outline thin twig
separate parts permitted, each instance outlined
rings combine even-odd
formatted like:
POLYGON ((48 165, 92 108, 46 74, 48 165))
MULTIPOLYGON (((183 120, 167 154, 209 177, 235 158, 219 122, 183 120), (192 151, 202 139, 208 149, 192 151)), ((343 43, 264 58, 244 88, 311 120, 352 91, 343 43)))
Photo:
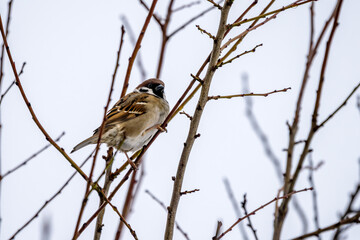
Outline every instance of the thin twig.
MULTIPOLYGON (((145 190, 145 194, 146 193, 156 202, 166 211, 167 211, 167 208, 164 203, 160 200, 153 194, 148 190, 145 190)), ((177 222, 175 222, 176 228, 181 232, 184 237, 188 240, 190 239, 187 233, 182 230, 182 229, 177 222)))
POLYGON ((360 81, 356 86, 343 102, 337 109, 336 107, 336 110, 329 115, 325 120, 318 125, 318 128, 320 128, 324 126, 337 112, 347 104, 347 102, 357 90, 360 86, 360 81))
MULTIPOLYGON (((136 176, 139 171, 134 171, 133 170, 132 175, 130 182, 125 200, 123 207, 122 213, 125 219, 127 219, 129 214, 131 205, 133 198, 133 196, 134 188, 137 182, 136 180, 136 176)), ((118 227, 115 238, 115 240, 119 240, 123 231, 122 230, 124 225, 123 222, 120 221, 118 227)))
POLYGON ((298 0, 288 5, 270 12, 264 13, 255 17, 247 19, 245 19, 242 21, 238 21, 230 26, 232 27, 236 27, 240 26, 245 23, 250 22, 261 19, 261 18, 265 18, 270 15, 276 14, 283 11, 303 5, 310 2, 317 1, 317 0, 298 0))
MULTIPOLYGON (((232 188, 231 188, 229 180, 226 178, 224 178, 224 183, 226 191, 234 209, 237 218, 241 218, 242 216, 239 206, 238 202, 235 198, 232 188)), ((242 236, 242 239, 246 240, 250 239, 249 238, 244 227, 244 224, 241 222, 239 225, 239 229, 242 236)), ((221 233, 219 233, 215 236, 217 236, 221 233)))
POLYGON ((141 31, 139 35, 135 46, 132 54, 130 58, 129 59, 128 67, 127 68, 126 75, 124 80, 123 87, 121 94, 121 97, 124 97, 127 91, 127 90, 129 83, 130 76, 135 59, 137 54, 139 50, 144 36, 147 28, 153 15, 155 7, 157 3, 157 0, 153 0, 147 16, 141 31))
POLYGON ((187 113, 184 111, 180 112, 179 113, 179 114, 183 114, 184 115, 191 121, 192 120, 192 116, 191 116, 187 113))
MULTIPOLYGON (((0 99, 0 106, 4 98, 11 88, 16 84, 16 80, 14 80, 4 92, 1 96, 0 99)), ((18 74, 19 78, 23 73, 23 71, 26 64, 26 62, 23 62, 23 64, 19 73, 18 74)))
MULTIPOLYGON (((113 160, 113 149, 114 148, 110 147, 107 152, 107 156, 103 156, 103 157, 105 161, 106 168, 106 172, 104 184, 103 189, 105 195, 107 195, 111 184, 113 179, 112 180, 111 175, 113 160)), ((105 207, 99 214, 97 217, 96 226, 95 224, 94 240, 99 240, 101 236, 103 225, 103 219, 105 212, 105 207)), ((100 201, 99 205, 101 205, 104 201, 104 199, 100 197, 100 201)))
MULTIPOLYGON (((212 10, 217 9, 213 6, 207 9, 195 16, 190 19, 181 25, 177 28, 171 33, 168 36, 169 40, 171 38, 179 32, 189 25, 197 19, 201 17, 212 10)), ((223 1, 224 0, 220 0, 218 4, 222 3, 223 1)))
POLYGON ((90 194, 90 186, 92 181, 92 177, 99 149, 101 143, 101 139, 105 125, 106 118, 108 108, 110 103, 117 72, 119 65, 120 55, 122 48, 124 35, 125 33, 124 27, 122 25, 121 29, 121 33, 120 42, 117 54, 116 62, 114 71, 112 77, 110 88, 106 104, 104 108, 104 113, 102 122, 98 132, 99 132, 99 135, 95 149, 95 153, 93 159, 90 172, 89 177, 87 180, 87 183, 84 196, 80 210, 77 220, 74 232, 73 239, 74 240, 77 238, 76 234, 80 224, 82 217, 83 213, 85 209, 89 194, 90 194))
MULTIPOLYGON (((281 166, 279 158, 275 154, 271 146, 268 138, 264 131, 261 127, 253 112, 253 98, 245 98, 246 108, 246 115, 249 120, 252 127, 255 133, 260 140, 263 147, 266 155, 273 165, 280 184, 283 184, 283 175, 281 166)), ((304 232, 306 232, 308 226, 306 217, 304 211, 299 204, 297 200, 296 196, 294 196, 293 201, 294 208, 300 219, 302 223, 304 232)), ((248 84, 248 78, 246 74, 242 75, 243 88, 243 92, 249 92, 250 90, 248 84)))
MULTIPOLYGON (((125 15, 122 15, 121 17, 121 21, 122 21, 125 28, 130 41, 133 45, 135 48, 136 43, 136 39, 133 31, 132 28, 125 15)), ((146 79, 147 73, 143 63, 141 52, 138 52, 136 60, 142 79, 146 79)))
MULTIPOLYGON (((250 215, 247 219, 248 221, 248 226, 251 230, 253 234, 255 239, 258 240, 257 231, 254 227, 251 221, 250 215)), ((243 202, 241 202, 241 205, 244 211, 244 214, 247 215, 248 215, 248 213, 246 207, 247 200, 246 196, 246 192, 243 196, 243 202)))
POLYGON ((219 8, 217 9, 222 10, 222 7, 218 4, 216 3, 212 0, 206 0, 209 2, 215 6, 213 7, 219 8))
MULTIPOLYGON (((3 69, 4 57, 4 53, 5 43, 4 41, 1 48, 0 65, 0 91, 1 93, 2 86, 2 82, 4 74, 3 69)), ((13 0, 10 0, 8 4, 8 8, 6 24, 5 31, 5 36, 8 37, 9 32, 9 28, 11 20, 12 6, 13 0)))
MULTIPOLYGON (((293 151, 288 150, 288 158, 286 174, 285 173, 284 192, 287 193, 293 190, 296 183, 304 161, 309 151, 309 147, 317 129, 318 129, 317 118, 319 110, 321 95, 322 97, 322 91, 325 78, 325 73, 332 41, 333 41, 334 35, 338 25, 338 21, 341 8, 343 2, 342 0, 338 0, 335 9, 335 14, 333 20, 333 24, 326 46, 319 79, 316 97, 315 104, 313 112, 311 121, 311 125, 306 142, 303 147, 303 149, 299 158, 295 171, 290 181, 291 160, 289 156, 293 151)), ((280 239, 281 230, 286 216, 289 202, 291 198, 287 198, 289 199, 284 199, 281 204, 278 215, 274 222, 274 230, 273 239, 275 240, 280 239)), ((293 149, 293 147, 289 142, 289 148, 287 149, 293 149)))
POLYGON ((233 95, 219 96, 221 95, 213 96, 209 96, 208 99, 209 100, 228 99, 230 99, 236 97, 242 97, 255 96, 259 96, 266 97, 272 94, 278 93, 281 92, 286 92, 291 89, 290 87, 279 90, 275 90, 270 92, 262 93, 253 93, 239 94, 233 95))
POLYGON ((355 223, 360 223, 360 212, 358 212, 358 213, 351 217, 343 219, 338 222, 328 226, 324 228, 319 229, 310 233, 309 233, 293 238, 293 240, 304 239, 312 236, 316 236, 324 232, 335 229, 342 226, 355 223))
MULTIPOLYGON (((315 187, 314 178, 314 166, 311 152, 309 155, 309 174, 308 179, 311 187, 313 188, 312 195, 313 208, 314 220, 315 227, 318 229, 320 229, 319 218, 319 213, 317 197, 317 192, 315 187)), ((317 238, 320 240, 321 240, 321 238, 318 234, 317 238)))
POLYGON ((3 39, 10 63, 12 67, 13 73, 16 79, 16 84, 18 87, 25 103, 31 115, 33 120, 45 137, 47 141, 49 141, 65 158, 71 165, 73 167, 74 167, 85 180, 89 180, 87 176, 79 167, 69 156, 50 136, 43 127, 41 123, 39 121, 23 89, 21 82, 17 73, 16 67, 12 57, 11 54, 9 46, 7 42, 1 16, 0 17, 0 26, 1 34, 3 39))
POLYGON ((201 1, 194 1, 188 4, 185 4, 172 10, 173 13, 184 9, 187 8, 189 8, 195 5, 197 5, 201 3, 201 1))
MULTIPOLYGON (((11 169, 2 175, 0 177, 0 181, 1 181, 7 176, 14 172, 23 166, 24 166, 30 161, 36 157, 41 153, 51 146, 51 144, 48 144, 33 154, 21 163, 15 167, 11 169)), ((65 134, 65 132, 62 132, 59 137, 55 139, 55 142, 58 142, 65 134)))
POLYGON ((193 118, 190 124, 190 129, 181 155, 175 180, 173 190, 170 206, 168 209, 168 214, 164 240, 171 240, 173 237, 173 231, 175 220, 177 210, 180 198, 180 194, 185 172, 186 167, 192 147, 195 141, 195 137, 200 121, 204 108, 207 102, 208 94, 212 79, 216 70, 215 67, 220 54, 220 49, 222 40, 223 40, 226 29, 226 26, 228 14, 233 2, 232 0, 225 0, 222 10, 217 33, 213 45, 212 52, 206 74, 204 78, 204 84, 202 85, 202 89, 193 118))
POLYGON ((267 206, 272 203, 281 199, 286 199, 290 197, 292 195, 302 192, 310 190, 312 190, 312 188, 304 188, 304 189, 296 191, 294 191, 285 195, 280 197, 276 197, 270 201, 263 205, 259 207, 253 211, 241 218, 240 218, 232 225, 217 238, 216 240, 220 239, 229 232, 233 229, 233 227, 237 225, 238 223, 252 215, 255 215, 256 212, 267 206))
POLYGON ((218 63, 217 67, 222 67, 223 65, 231 63, 232 61, 240 57, 249 53, 255 52, 257 47, 263 46, 263 44, 260 44, 256 45, 253 49, 242 52, 244 53, 239 54, 232 58, 227 61, 223 62, 224 61, 219 61, 219 65, 218 63))
POLYGON ((199 189, 194 189, 192 190, 188 190, 180 192, 180 195, 184 195, 193 193, 201 190, 199 189))
POLYGON ((197 28, 200 32, 205 34, 209 36, 209 38, 213 39, 214 40, 215 40, 215 36, 214 36, 210 33, 203 29, 198 25, 196 25, 197 28))
POLYGON ((218 220, 217 225, 214 237, 211 239, 216 240, 219 234, 220 234, 221 226, 222 228, 222 223, 223 222, 219 221, 218 220))
MULTIPOLYGON (((354 212, 354 208, 355 200, 358 196, 360 193, 360 180, 359 178, 358 183, 354 191, 350 194, 350 198, 348 203, 343 213, 340 217, 340 220, 343 220, 347 218, 350 214, 354 212)), ((340 226, 338 227, 337 228, 335 234, 334 232, 333 240, 337 240, 340 239, 341 235, 341 234, 345 229, 340 226)), ((360 169, 360 158, 359 160, 359 171, 360 169)), ((360 178, 360 173, 359 176, 360 178)), ((319 227, 318 228, 319 230, 319 227)))
MULTIPOLYGON (((42 210, 56 198, 69 183, 75 176, 77 173, 77 171, 75 171, 68 179, 65 183, 49 200, 45 201, 45 202, 33 216, 23 225, 8 239, 10 240, 15 239, 16 235, 18 234, 29 225, 32 221, 38 217, 42 210)), ((90 159, 94 152, 94 151, 81 163, 80 167, 84 166, 86 162, 90 159)))

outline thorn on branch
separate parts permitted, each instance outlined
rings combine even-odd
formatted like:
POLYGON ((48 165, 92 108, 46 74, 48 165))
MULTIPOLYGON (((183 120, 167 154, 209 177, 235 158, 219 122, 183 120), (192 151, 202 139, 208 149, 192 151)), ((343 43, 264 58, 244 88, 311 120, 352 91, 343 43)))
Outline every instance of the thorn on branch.
POLYGON ((198 25, 196 25, 196 26, 201 33, 205 33, 207 35, 212 39, 215 40, 215 36, 214 36, 210 33, 203 29, 198 25))
POLYGON ((183 195, 190 194, 201 190, 199 189, 195 189, 193 190, 180 192, 181 197, 183 195))
POLYGON ((195 139, 201 136, 201 134, 199 133, 194 136, 195 139))

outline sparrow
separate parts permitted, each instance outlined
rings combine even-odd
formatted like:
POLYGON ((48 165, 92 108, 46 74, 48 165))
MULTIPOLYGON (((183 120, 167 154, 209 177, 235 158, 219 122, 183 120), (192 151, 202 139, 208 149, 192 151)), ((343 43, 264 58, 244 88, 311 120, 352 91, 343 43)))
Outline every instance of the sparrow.
MULTIPOLYGON (((135 152, 148 143, 157 130, 166 131, 160 127, 167 116, 169 112, 169 105, 166 99, 164 91, 164 82, 156 78, 152 78, 145 81, 136 87, 134 91, 121 98, 107 113, 101 138, 100 143, 106 143, 108 147, 113 147, 125 153, 128 160, 131 165, 136 168, 134 164, 128 157, 127 152, 135 152)), ((100 127, 95 130, 93 135, 76 145, 71 152, 72 153, 90 144, 96 144, 98 140, 99 136, 100 127)))

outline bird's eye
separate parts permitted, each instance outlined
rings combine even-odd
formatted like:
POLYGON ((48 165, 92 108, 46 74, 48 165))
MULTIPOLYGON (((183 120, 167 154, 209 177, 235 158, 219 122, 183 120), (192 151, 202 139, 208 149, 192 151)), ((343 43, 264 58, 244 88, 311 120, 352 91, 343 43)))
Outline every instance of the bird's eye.
POLYGON ((153 88, 153 84, 151 83, 146 86, 151 89, 153 88))

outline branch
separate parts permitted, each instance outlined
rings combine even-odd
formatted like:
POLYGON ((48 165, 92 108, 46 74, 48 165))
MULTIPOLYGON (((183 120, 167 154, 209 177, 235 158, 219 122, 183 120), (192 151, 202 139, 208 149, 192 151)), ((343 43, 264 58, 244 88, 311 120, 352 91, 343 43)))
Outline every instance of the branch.
MULTIPOLYGON (((3 71, 4 53, 5 41, 2 45, 1 49, 0 64, 0 91, 1 93, 2 85, 2 80, 4 75, 3 71)), ((9 28, 11 19, 12 5, 13 0, 10 0, 8 4, 8 10, 7 15, 5 36, 7 37, 9 33, 9 28)))
POLYGON ((117 54, 116 62, 114 71, 112 77, 110 88, 106 104, 104 108, 104 110, 103 119, 100 127, 99 128, 99 137, 98 137, 92 164, 91 167, 89 178, 88 178, 84 196, 80 210, 77 220, 74 232, 73 239, 77 238, 76 234, 80 224, 82 217, 87 201, 88 197, 90 193, 90 189, 89 189, 92 181, 92 177, 100 145, 103 132, 105 126, 105 122, 107 118, 107 114, 108 108, 110 103, 117 72, 119 65, 120 55, 123 43, 123 40, 125 31, 123 25, 121 28, 121 35, 120 42, 117 54))
POLYGON ((360 86, 360 81, 358 85, 356 85, 356 86, 348 96, 338 108, 332 113, 322 122, 318 125, 317 129, 318 129, 324 126, 337 112, 347 104, 347 102, 357 90, 360 86))
MULTIPOLYGON (((74 177, 77 173, 77 171, 75 171, 65 183, 49 200, 45 201, 45 202, 35 214, 23 225, 8 239, 10 240, 15 239, 16 235, 18 234, 30 224, 33 220, 37 218, 44 208, 54 200, 57 196, 61 194, 62 191, 69 183, 74 177)), ((81 163, 80 167, 84 166, 86 162, 90 159, 94 152, 93 152, 81 163)))
POLYGON ((129 62, 126 74, 123 85, 123 88, 121 93, 121 97, 125 96, 129 83, 130 76, 133 64, 137 54, 141 46, 141 43, 145 34, 146 30, 153 15, 155 7, 157 3, 157 0, 153 0, 152 4, 150 8, 147 16, 141 31, 138 38, 132 54, 130 58, 129 57, 129 62))
POLYGON ((173 192, 170 205, 168 209, 168 214, 164 240, 171 240, 173 237, 173 231, 177 209, 179 202, 180 198, 180 194, 184 176, 186 167, 193 144, 194 144, 195 138, 202 114, 207 101, 210 85, 216 69, 215 67, 220 54, 220 49, 222 40, 223 40, 226 29, 227 17, 233 1, 231 0, 226 0, 221 11, 221 15, 217 34, 213 44, 212 52, 206 74, 204 78, 204 84, 202 85, 202 89, 193 118, 190 125, 190 129, 182 153, 179 163, 175 181, 174 182, 173 192))
MULTIPOLYGON (((167 208, 163 202, 161 201, 154 195, 148 190, 145 190, 145 194, 146 193, 156 202, 166 211, 167 211, 167 208)), ((176 228, 182 233, 184 237, 188 240, 190 239, 187 233, 182 230, 182 229, 177 222, 175 222, 176 228)))
MULTIPOLYGON (((197 19, 201 17, 212 10, 215 9, 213 6, 207 9, 195 16, 190 19, 176 29, 171 33, 168 36, 169 39, 186 27, 191 23, 195 21, 197 19)), ((224 1, 222 0, 220 1, 218 2, 220 3, 224 1)))
MULTIPOLYGON (((33 154, 24 161, 15 167, 11 169, 2 175, 0 177, 0 181, 1 181, 7 176, 14 172, 23 166, 24 166, 30 161, 36 157, 41 153, 51 146, 51 144, 48 144, 33 154)), ((59 137, 55 139, 55 142, 57 142, 65 135, 65 131, 64 133, 63 131, 59 137)))
MULTIPOLYGON (((251 230, 253 233, 255 239, 258 240, 258 237, 256 232, 257 232, 254 227, 251 221, 250 216, 246 219, 248 219, 248 226, 251 230)), ((246 192, 243 197, 244 199, 242 203, 241 201, 241 205, 244 211, 244 214, 247 215, 248 215, 248 213, 246 207, 247 200, 246 196, 246 192)))
POLYGON ((215 36, 214 36, 210 33, 203 29, 198 25, 196 25, 197 28, 200 32, 205 34, 209 36, 209 38, 213 39, 214 40, 215 40, 215 36))
POLYGON ((187 8, 189 8, 193 6, 201 3, 201 1, 195 1, 188 4, 185 4, 172 10, 173 13, 184 9, 187 8))
MULTIPOLYGON (((315 186, 313 174, 315 170, 312 157, 312 155, 310 152, 309 157, 309 174, 308 178, 310 185, 313 189, 312 194, 313 210, 314 214, 314 223, 316 228, 320 229, 319 218, 319 214, 317 196, 317 192, 315 186)), ((320 236, 317 236, 319 240, 321 240, 320 236)))
MULTIPOLYGON (((105 195, 107 195, 111 184, 113 180, 111 177, 112 166, 113 162, 113 149, 114 148, 110 147, 107 152, 107 156, 103 156, 105 163, 106 167, 107 165, 105 179, 103 189, 105 195)), ((105 207, 99 214, 97 218, 95 229, 94 238, 94 240, 100 240, 103 224, 103 219, 105 212, 105 207)), ((100 201, 99 205, 101 205, 104 201, 104 199, 100 197, 100 201)))
POLYGON ((232 228, 238 224, 238 223, 252 215, 255 215, 257 211, 258 211, 272 203, 281 199, 286 199, 290 197, 291 195, 306 191, 310 190, 314 190, 311 188, 305 188, 303 189, 298 191, 294 191, 285 195, 280 197, 276 197, 270 201, 263 205, 259 207, 253 211, 241 218, 240 218, 224 232, 219 236, 216 240, 220 239, 225 235, 232 230, 232 228))
POLYGON ((236 97, 240 97, 257 96, 261 96, 266 97, 272 94, 278 93, 281 92, 286 92, 291 89, 290 87, 279 90, 275 90, 270 92, 264 93, 251 93, 241 94, 233 95, 219 96, 221 95, 213 96, 209 96, 208 99, 209 100, 228 99, 230 99, 236 97))
MULTIPOLYGON (((343 0, 338 0, 335 9, 335 13, 332 28, 326 45, 324 58, 323 59, 319 81, 317 91, 314 109, 312 114, 311 127, 309 131, 307 139, 305 143, 301 154, 298 161, 296 168, 291 180, 290 181, 291 161, 291 157, 293 145, 289 142, 295 140, 291 138, 289 139, 288 158, 285 177, 284 188, 285 193, 291 192, 294 188, 295 184, 296 183, 304 161, 308 153, 309 148, 317 128, 317 119, 320 103, 321 96, 325 77, 325 72, 332 41, 336 30, 338 25, 338 20, 343 0)), ((274 232, 273 239, 275 240, 280 238, 280 236, 284 220, 285 219, 288 207, 288 204, 291 198, 284 200, 281 204, 277 217, 274 223, 274 232)))
POLYGON ((293 238, 293 240, 304 239, 312 236, 316 236, 324 232, 338 228, 338 227, 354 223, 360 223, 360 212, 359 212, 352 217, 341 220, 338 222, 327 227, 319 229, 313 232, 302 235, 295 238, 293 238))
POLYGON ((261 18, 265 18, 270 15, 275 14, 277 14, 288 9, 297 7, 304 4, 315 1, 318 1, 316 0, 308 0, 304 1, 302 0, 298 0, 293 3, 278 9, 270 12, 264 13, 255 17, 247 19, 242 20, 244 21, 239 21, 231 25, 230 27, 236 27, 240 26, 245 23, 250 22, 261 19, 261 18))
MULTIPOLYGON (((237 200, 236 200, 231 187, 230 184, 229 180, 226 178, 224 178, 224 183, 226 191, 228 194, 229 199, 232 204, 233 208, 234 208, 235 212, 237 218, 241 218, 242 216, 237 200)), ((249 238, 247 235, 246 231, 243 224, 241 222, 239 225, 240 232, 244 240, 248 240, 249 238)), ((215 235, 217 236, 221 233, 219 231, 219 233, 215 235)))
POLYGON ((28 100, 24 90, 23 89, 21 82, 17 73, 16 67, 11 55, 10 49, 7 42, 6 37, 4 30, 1 15, 0 17, 0 27, 1 33, 8 56, 10 63, 12 67, 13 73, 16 79, 16 84, 18 87, 25 103, 31 115, 33 120, 45 137, 47 141, 49 141, 65 158, 77 171, 85 180, 89 180, 87 176, 80 168, 69 156, 50 136, 43 127, 41 123, 39 121, 29 101, 28 100))
MULTIPOLYGON (((4 98, 11 88, 16 84, 16 80, 14 80, 4 92, 1 96, 0 99, 0 106, 4 98)), ((18 74, 19 78, 23 73, 23 71, 26 64, 26 62, 23 62, 23 64, 19 73, 18 74)))
POLYGON ((225 62, 224 62, 220 60, 217 66, 218 67, 222 67, 223 65, 231 63, 232 61, 242 56, 252 52, 255 52, 257 47, 263 46, 263 44, 260 44, 256 45, 253 49, 245 51, 242 53, 237 55, 229 60, 225 62))

